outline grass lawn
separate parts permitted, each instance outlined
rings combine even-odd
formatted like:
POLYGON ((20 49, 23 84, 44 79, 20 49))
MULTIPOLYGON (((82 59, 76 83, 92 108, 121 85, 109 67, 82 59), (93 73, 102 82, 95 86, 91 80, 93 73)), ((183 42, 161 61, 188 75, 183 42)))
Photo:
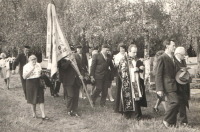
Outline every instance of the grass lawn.
MULTIPOLYGON (((6 89, 2 78, 0 82, 0 132, 36 132, 40 131, 45 132, 200 132, 200 98, 192 97, 190 101, 190 110, 187 111, 188 116, 189 126, 184 128, 183 127, 166 129, 163 125, 162 122, 164 111, 163 107, 161 105, 159 108, 161 112, 159 114, 155 114, 152 109, 155 104, 156 98, 156 94, 152 92, 146 92, 148 104, 148 108, 142 108, 143 119, 139 121, 132 119, 128 120, 124 118, 121 114, 117 114, 113 112, 113 103, 108 101, 107 104, 107 108, 100 108, 98 103, 99 99, 97 100, 96 105, 94 109, 90 107, 88 100, 79 100, 79 111, 81 115, 81 118, 71 117, 67 116, 66 105, 66 100, 63 100, 63 89, 61 88, 60 94, 61 96, 57 98, 50 97, 50 90, 46 88, 45 97, 45 107, 46 115, 51 119, 48 121, 42 121, 41 117, 41 113, 38 104, 37 107, 37 114, 39 118, 36 119, 32 118, 32 113, 29 105, 26 103, 20 81, 19 75, 13 75, 11 78, 11 89, 9 90, 6 89)), ((115 88, 113 88, 113 93, 114 95, 115 88)))

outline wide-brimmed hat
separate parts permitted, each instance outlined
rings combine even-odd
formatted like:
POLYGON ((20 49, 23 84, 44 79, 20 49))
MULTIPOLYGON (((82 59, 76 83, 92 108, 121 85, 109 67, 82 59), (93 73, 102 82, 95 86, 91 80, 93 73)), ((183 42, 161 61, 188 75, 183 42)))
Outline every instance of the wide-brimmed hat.
POLYGON ((175 78, 178 83, 181 84, 186 84, 190 82, 190 73, 186 70, 188 69, 182 68, 184 69, 181 69, 177 72, 176 77, 177 78, 175 78))

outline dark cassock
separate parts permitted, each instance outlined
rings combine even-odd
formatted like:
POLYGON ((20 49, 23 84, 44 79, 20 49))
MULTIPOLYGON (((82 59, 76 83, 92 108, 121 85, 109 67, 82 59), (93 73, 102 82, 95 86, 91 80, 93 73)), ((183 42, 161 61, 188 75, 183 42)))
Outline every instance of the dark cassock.
POLYGON ((134 58, 123 56, 125 57, 122 57, 119 63, 118 69, 118 73, 116 89, 116 98, 114 110, 116 112, 120 112, 125 115, 126 118, 130 118, 134 113, 136 119, 140 119, 142 115, 141 109, 141 105, 143 107, 147 107, 147 103, 146 98, 145 91, 143 70, 136 71, 136 66, 139 69, 140 66, 144 66, 142 61, 138 59, 132 59, 134 58))

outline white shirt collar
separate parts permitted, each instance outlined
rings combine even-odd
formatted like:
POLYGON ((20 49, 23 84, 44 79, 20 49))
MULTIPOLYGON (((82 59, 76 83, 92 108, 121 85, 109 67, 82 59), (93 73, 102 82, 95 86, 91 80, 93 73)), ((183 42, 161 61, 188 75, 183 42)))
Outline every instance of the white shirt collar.
POLYGON ((174 57, 172 55, 167 53, 168 52, 164 52, 171 58, 174 57))
POLYGON ((102 50, 101 52, 104 58, 105 58, 107 57, 103 54, 102 50))
POLYGON ((175 57, 180 63, 181 61, 176 55, 175 57))

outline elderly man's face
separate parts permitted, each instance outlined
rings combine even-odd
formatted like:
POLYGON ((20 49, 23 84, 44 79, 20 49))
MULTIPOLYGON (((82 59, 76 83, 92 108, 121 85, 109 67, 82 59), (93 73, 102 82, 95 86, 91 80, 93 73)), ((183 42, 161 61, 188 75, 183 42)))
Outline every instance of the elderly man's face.
POLYGON ((105 55, 107 55, 109 50, 109 48, 102 48, 102 53, 105 55))
POLYGON ((137 48, 136 47, 132 47, 131 50, 130 52, 129 50, 129 56, 135 58, 137 55, 137 48))
POLYGON ((112 55, 111 51, 109 50, 108 49, 107 54, 112 55))
POLYGON ((179 53, 177 54, 179 59, 182 60, 186 59, 185 58, 185 53, 179 53))
POLYGON ((80 54, 82 53, 82 48, 77 48, 77 53, 80 54))

